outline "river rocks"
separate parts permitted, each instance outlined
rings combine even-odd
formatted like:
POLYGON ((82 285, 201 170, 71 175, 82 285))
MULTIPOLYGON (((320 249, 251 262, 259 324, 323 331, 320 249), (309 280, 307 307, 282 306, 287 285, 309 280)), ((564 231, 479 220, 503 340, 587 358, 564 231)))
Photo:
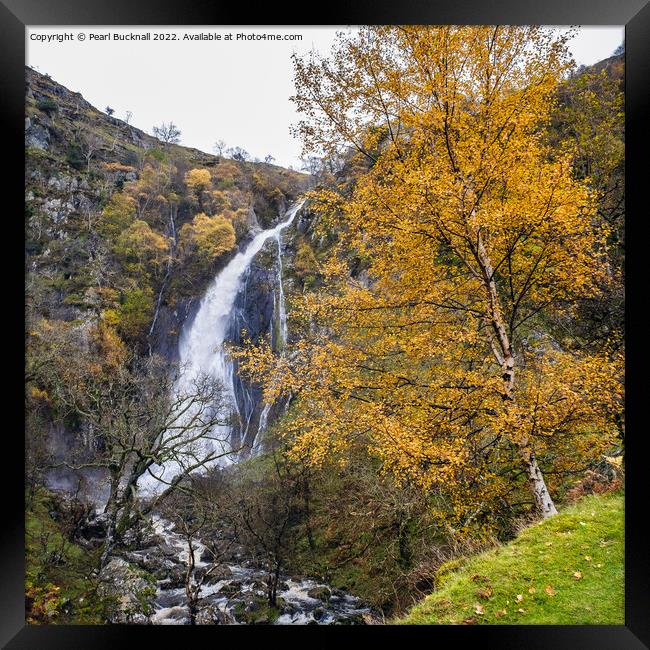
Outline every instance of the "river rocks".
POLYGON ((213 584, 223 580, 229 580, 232 576, 232 571, 227 565, 221 565, 215 568, 209 567, 200 567, 195 570, 195 577, 200 578, 209 571, 209 574, 204 581, 208 584, 213 584))
POLYGON ((242 590, 242 583, 234 581, 228 583, 224 585, 219 589, 219 593, 225 596, 234 596, 240 594, 242 590))
POLYGON ((196 619, 196 625, 232 624, 235 620, 227 613, 214 606, 210 605, 209 606, 201 608, 197 614, 196 619))
MULTIPOLYGON (((226 554, 228 564, 200 564, 194 569, 192 584, 200 587, 196 622, 203 625, 240 623, 250 625, 289 624, 336 624, 341 623, 364 624, 363 615, 371 612, 362 602, 340 590, 304 577, 294 579, 283 575, 278 585, 276 607, 269 606, 267 584, 268 568, 249 558, 236 559, 234 548, 219 549, 222 557, 226 554)), ((157 534, 147 539, 156 541, 156 546, 125 552, 122 561, 133 570, 140 567, 157 580, 157 592, 155 598, 155 612, 151 617, 151 623, 181 625, 189 623, 189 613, 185 591, 186 563, 186 552, 181 535, 175 531, 173 525, 155 515, 151 525, 157 534), (175 556, 169 556, 170 549, 177 551, 175 556)), ((196 540, 202 549, 204 544, 220 544, 227 535, 222 531, 216 535, 218 539, 196 540)), ((117 569, 124 570, 124 565, 118 565, 117 569)))
POLYGON ((98 592, 100 596, 112 600, 115 605, 111 615, 111 623, 147 623, 149 615, 153 612, 155 591, 151 578, 141 571, 121 558, 114 558, 100 571, 98 592))
POLYGON ((215 552, 208 547, 207 547, 205 548, 204 548, 200 555, 200 561, 203 562, 212 562, 215 556, 215 552))
POLYGON ((326 587, 316 587, 308 590, 307 595, 311 598, 328 602, 332 594, 331 590, 326 587))
POLYGON ((100 542, 105 539, 108 522, 108 515, 105 513, 93 513, 89 518, 84 521, 77 531, 77 538, 83 539, 89 541, 96 542, 100 542))
POLYGON ((265 597, 253 594, 246 594, 241 602, 238 603, 234 609, 234 614, 237 621, 247 624, 258 625, 266 625, 275 623, 281 612, 285 602, 280 598, 277 599, 276 607, 271 607, 265 597))
POLYGON ((186 569, 180 565, 164 571, 165 577, 160 581, 159 585, 161 589, 174 589, 182 587, 185 585, 186 575, 186 569))
POLYGON ((362 613, 355 613, 349 615, 345 617, 339 618, 334 621, 335 624, 344 625, 364 625, 365 621, 362 613))

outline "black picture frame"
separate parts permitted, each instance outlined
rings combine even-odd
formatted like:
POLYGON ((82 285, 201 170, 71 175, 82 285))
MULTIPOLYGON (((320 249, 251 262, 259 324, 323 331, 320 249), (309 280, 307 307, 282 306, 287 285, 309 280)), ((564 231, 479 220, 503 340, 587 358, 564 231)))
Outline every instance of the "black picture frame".
POLYGON ((650 647, 650 565, 647 541, 642 532, 648 509, 646 479, 647 437, 642 427, 643 382, 641 303, 645 286, 641 230, 647 209, 642 209, 646 182, 645 159, 650 151, 648 113, 650 94, 650 7, 647 0, 401 0, 395 3, 384 0, 334 0, 317 7, 310 19, 272 3, 260 6, 204 0, 113 0, 95 3, 88 0, 0 0, 0 110, 4 124, 0 143, 6 169, 2 173, 3 234, 2 319, 9 330, 2 343, 6 382, 3 391, 5 413, 0 430, 2 470, 0 518, 1 541, 0 552, 0 643, 6 648, 112 648, 169 643, 198 644, 223 644, 233 633, 238 644, 243 640, 273 647, 307 637, 309 647, 330 647, 333 642, 354 645, 374 643, 413 643, 415 636, 428 645, 464 642, 483 648, 543 648, 638 649, 650 647), (520 626, 334 627, 266 628, 261 639, 259 627, 175 628, 140 626, 26 626, 24 605, 23 402, 22 382, 18 379, 24 367, 24 289, 19 268, 24 262, 24 230, 19 217, 24 208, 24 166, 17 164, 24 157, 25 25, 240 25, 250 23, 259 25, 438 24, 469 24, 626 25, 626 241, 626 328, 627 427, 630 432, 626 442, 626 519, 625 626, 520 626))

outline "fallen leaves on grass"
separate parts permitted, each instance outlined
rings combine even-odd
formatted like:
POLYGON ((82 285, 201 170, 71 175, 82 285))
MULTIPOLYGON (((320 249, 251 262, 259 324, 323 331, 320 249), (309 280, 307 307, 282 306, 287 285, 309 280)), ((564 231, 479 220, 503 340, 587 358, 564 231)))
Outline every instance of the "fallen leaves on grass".
POLYGON ((485 589, 479 589, 476 593, 477 597, 484 599, 488 599, 493 595, 493 591, 492 587, 487 586, 485 589))

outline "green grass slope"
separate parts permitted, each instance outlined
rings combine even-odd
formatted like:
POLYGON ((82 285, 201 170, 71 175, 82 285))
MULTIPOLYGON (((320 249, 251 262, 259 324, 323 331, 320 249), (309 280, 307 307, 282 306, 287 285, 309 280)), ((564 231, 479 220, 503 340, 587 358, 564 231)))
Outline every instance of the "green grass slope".
POLYGON ((564 509, 556 516, 528 527, 514 540, 506 545, 479 555, 446 563, 439 572, 439 588, 412 609, 408 615, 395 623, 406 624, 624 624, 624 503, 621 493, 586 497, 576 504, 564 509))

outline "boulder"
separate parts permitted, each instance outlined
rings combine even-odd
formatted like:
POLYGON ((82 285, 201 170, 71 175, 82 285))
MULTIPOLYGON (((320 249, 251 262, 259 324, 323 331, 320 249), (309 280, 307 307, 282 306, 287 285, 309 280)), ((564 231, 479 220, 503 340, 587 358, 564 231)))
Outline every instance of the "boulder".
POLYGON ((100 571, 98 592, 101 597, 112 600, 114 604, 109 619, 111 623, 147 623, 154 610, 154 601, 156 592, 151 577, 141 570, 121 558, 112 558, 106 566, 100 571))
POLYGON ((30 121, 29 126, 26 123, 25 140, 25 146, 46 151, 49 147, 50 137, 49 131, 41 125, 35 124, 30 121))
POLYGON ((323 586, 318 586, 320 587, 315 587, 308 590, 307 595, 311 598, 323 601, 328 602, 332 594, 331 590, 327 587, 323 586))

